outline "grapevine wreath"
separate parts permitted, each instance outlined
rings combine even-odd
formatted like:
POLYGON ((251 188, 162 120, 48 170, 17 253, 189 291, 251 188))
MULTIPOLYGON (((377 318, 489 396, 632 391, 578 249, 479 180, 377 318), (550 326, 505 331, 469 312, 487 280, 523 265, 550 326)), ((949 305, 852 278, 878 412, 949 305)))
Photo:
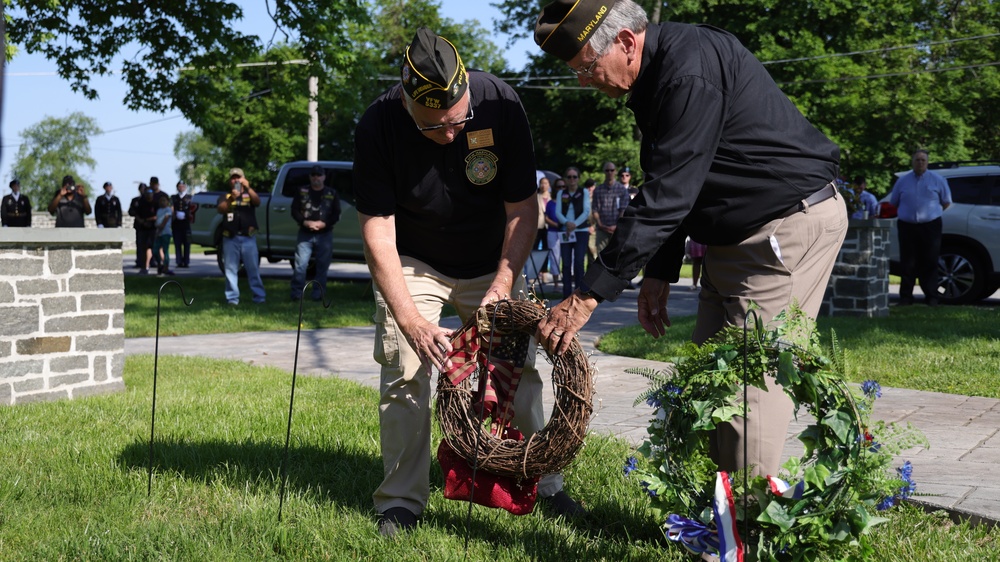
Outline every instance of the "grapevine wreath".
POLYGON ((869 421, 873 403, 882 392, 873 380, 862 385, 863 394, 856 398, 843 379, 844 359, 833 333, 833 359, 822 356, 812 321, 796 308, 777 317, 775 329, 729 327, 699 347, 689 343, 665 370, 630 369, 651 379, 650 389, 639 396, 635 403, 646 402, 655 408, 647 441, 638 449, 645 462, 630 457, 623 472, 640 483, 667 538, 694 553, 721 553, 723 560, 742 560, 746 545, 747 560, 815 560, 821 551, 835 560, 844 557, 864 559, 871 549, 865 534, 884 519, 875 514, 914 491, 907 464, 894 475, 889 470, 894 454, 928 441, 913 427, 869 421), (808 426, 797 436, 804 446, 804 453, 785 462, 779 474, 745 478, 745 472, 730 474, 720 471, 709 455, 709 436, 716 426, 742 415, 743 376, 752 387, 765 388, 764 376, 774 377, 794 403, 796 414, 808 413, 808 426))
POLYGON ((524 439, 514 432, 513 436, 507 432, 509 420, 502 396, 499 405, 487 411, 480 422, 481 400, 491 392, 480 367, 488 360, 493 364, 501 352, 496 345, 501 339, 516 342, 528 353, 535 353, 534 349, 528 349, 540 321, 548 312, 542 304, 525 300, 504 300, 481 307, 459 332, 470 336, 464 339, 455 338, 466 357, 476 355, 470 362, 476 376, 465 377, 457 384, 443 374, 439 379, 436 412, 446 442, 464 460, 489 473, 519 481, 559 472, 571 462, 584 442, 592 412, 592 396, 594 392, 594 373, 577 339, 573 339, 570 349, 560 356, 547 356, 552 365, 552 382, 555 392, 555 402, 550 419, 543 429, 524 439), (478 389, 473 389, 473 378, 477 383, 478 389))

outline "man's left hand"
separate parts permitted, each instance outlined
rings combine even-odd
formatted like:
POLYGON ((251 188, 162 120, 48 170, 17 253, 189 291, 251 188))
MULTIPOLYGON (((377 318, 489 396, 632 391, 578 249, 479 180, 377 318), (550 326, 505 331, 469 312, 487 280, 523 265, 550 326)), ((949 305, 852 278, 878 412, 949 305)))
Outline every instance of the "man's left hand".
POLYGON ((480 307, 496 302, 510 298, 510 287, 505 285, 498 280, 494 280, 481 302, 480 307))
POLYGON ((568 350, 573 339, 590 318, 598 303, 596 299, 584 297, 577 291, 550 310, 549 314, 539 322, 536 338, 550 354, 561 355, 568 350))

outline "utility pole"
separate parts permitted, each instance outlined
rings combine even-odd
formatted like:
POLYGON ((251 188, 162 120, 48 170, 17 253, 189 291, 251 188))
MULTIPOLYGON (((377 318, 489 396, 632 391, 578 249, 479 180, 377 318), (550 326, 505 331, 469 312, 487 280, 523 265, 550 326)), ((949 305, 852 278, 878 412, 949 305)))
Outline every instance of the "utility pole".
POLYGON ((314 162, 318 160, 318 106, 317 102, 318 92, 318 78, 315 76, 310 76, 308 80, 309 98, 308 105, 309 121, 307 137, 307 160, 314 162))

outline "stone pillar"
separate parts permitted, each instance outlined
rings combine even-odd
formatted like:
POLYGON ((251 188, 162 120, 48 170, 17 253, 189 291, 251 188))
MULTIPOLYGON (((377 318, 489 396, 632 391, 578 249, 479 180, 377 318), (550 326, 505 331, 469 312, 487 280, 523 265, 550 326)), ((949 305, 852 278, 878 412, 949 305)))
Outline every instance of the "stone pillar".
POLYGON ((0 405, 52 400, 124 390, 122 375, 124 364, 124 290, 121 253, 123 236, 132 234, 131 229, 29 228, 2 228, 0 232, 0 405))
POLYGON ((846 237, 833 269, 820 314, 826 316, 852 316, 887 317, 889 313, 888 303, 889 281, 889 236, 893 221, 881 219, 851 219, 846 237))

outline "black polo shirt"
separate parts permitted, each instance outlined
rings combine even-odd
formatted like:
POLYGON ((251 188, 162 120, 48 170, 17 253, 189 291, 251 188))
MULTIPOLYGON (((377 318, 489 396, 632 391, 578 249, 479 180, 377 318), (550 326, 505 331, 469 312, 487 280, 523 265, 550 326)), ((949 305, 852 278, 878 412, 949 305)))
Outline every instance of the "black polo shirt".
POLYGON ((640 70, 627 105, 633 111, 642 136, 640 155, 645 181, 639 194, 626 210, 609 245, 584 280, 599 295, 614 299, 645 264, 647 276, 676 282, 683 256, 685 235, 709 245, 735 245, 834 179, 838 174, 839 147, 811 125, 774 82, 761 63, 732 35, 715 27, 670 23, 648 25, 640 70))
POLYGON ((535 160, 528 122, 519 98, 507 84, 487 73, 471 70, 469 89, 474 116, 450 145, 440 145, 424 136, 404 108, 399 85, 391 88, 371 104, 356 127, 353 171, 357 211, 372 216, 394 216, 398 254, 419 259, 446 276, 467 279, 495 272, 501 253, 506 225, 505 202, 519 202, 535 195, 535 160))

